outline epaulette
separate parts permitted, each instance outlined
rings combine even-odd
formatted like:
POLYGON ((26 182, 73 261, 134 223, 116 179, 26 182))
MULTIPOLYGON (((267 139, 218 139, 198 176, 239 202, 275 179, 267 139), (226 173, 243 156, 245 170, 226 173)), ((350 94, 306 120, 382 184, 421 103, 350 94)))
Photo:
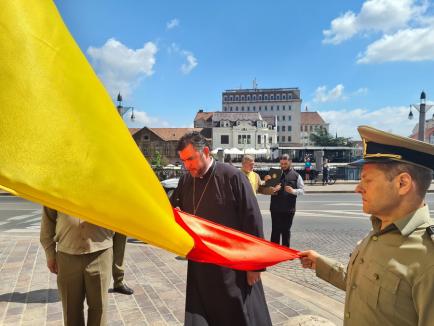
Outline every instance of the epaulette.
POLYGON ((433 242, 434 242, 434 225, 431 225, 427 227, 426 230, 426 231, 430 237, 433 242))

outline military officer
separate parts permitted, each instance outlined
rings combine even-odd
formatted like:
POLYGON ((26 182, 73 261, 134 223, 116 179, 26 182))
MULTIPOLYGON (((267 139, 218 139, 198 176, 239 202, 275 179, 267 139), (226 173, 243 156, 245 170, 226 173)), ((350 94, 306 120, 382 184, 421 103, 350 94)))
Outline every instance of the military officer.
POLYGON ((353 164, 363 164, 360 183, 356 186, 356 192, 362 195, 363 211, 371 215, 372 229, 367 236, 358 243, 352 254, 347 268, 335 261, 310 250, 301 253, 302 267, 315 269, 317 276, 346 292, 344 319, 344 325, 434 325, 434 244, 430 227, 433 223, 429 215, 429 210, 424 201, 425 194, 431 183, 434 166, 434 146, 418 141, 384 132, 370 127, 363 126, 358 128, 364 144, 363 159, 353 164))

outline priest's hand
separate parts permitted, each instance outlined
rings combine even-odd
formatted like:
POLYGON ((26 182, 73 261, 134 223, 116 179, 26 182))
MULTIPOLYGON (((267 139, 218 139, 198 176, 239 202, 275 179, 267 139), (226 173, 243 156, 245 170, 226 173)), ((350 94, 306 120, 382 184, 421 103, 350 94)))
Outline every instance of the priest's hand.
POLYGON ((247 283, 251 286, 252 286, 260 280, 260 272, 251 271, 247 271, 247 283))
POLYGON ((315 251, 311 250, 307 250, 309 251, 300 252, 300 260, 303 268, 317 269, 316 268, 316 261, 319 256, 319 254, 315 251))

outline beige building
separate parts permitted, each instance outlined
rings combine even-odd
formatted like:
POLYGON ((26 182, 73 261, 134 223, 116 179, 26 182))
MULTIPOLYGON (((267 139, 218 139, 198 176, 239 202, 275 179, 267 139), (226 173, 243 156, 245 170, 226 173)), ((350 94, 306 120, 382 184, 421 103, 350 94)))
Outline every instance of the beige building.
MULTIPOLYGON (((424 137, 424 141, 430 143, 430 144, 434 144, 434 115, 433 118, 425 121, 425 130, 424 128, 425 133, 424 137)), ((413 129, 412 131, 412 135, 408 137, 415 139, 418 139, 418 134, 419 124, 417 123, 413 129)))
POLYGON ((255 88, 251 89, 239 89, 225 90, 222 94, 222 112, 243 113, 256 112, 260 113, 263 118, 276 118, 277 143, 281 146, 287 146, 300 144, 300 125, 301 119, 300 115, 301 109, 300 89, 296 88, 278 88, 264 89, 255 88))
POLYGON ((325 122, 318 112, 310 112, 306 111, 301 113, 301 119, 300 132, 301 142, 302 146, 311 146, 315 145, 310 141, 310 135, 321 130, 325 130, 329 133, 329 124, 325 122))

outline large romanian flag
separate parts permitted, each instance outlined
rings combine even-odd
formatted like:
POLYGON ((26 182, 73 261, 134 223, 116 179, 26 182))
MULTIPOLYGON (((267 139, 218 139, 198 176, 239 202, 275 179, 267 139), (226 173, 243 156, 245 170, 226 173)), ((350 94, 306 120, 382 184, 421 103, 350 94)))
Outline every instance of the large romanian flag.
POLYGON ((136 238, 197 261, 213 263, 238 269, 259 269, 297 256, 297 252, 172 209, 163 189, 130 135, 106 91, 65 26, 52 0, 4 0, 1 5, 0 18, 0 187, 9 192, 93 223, 136 238))

